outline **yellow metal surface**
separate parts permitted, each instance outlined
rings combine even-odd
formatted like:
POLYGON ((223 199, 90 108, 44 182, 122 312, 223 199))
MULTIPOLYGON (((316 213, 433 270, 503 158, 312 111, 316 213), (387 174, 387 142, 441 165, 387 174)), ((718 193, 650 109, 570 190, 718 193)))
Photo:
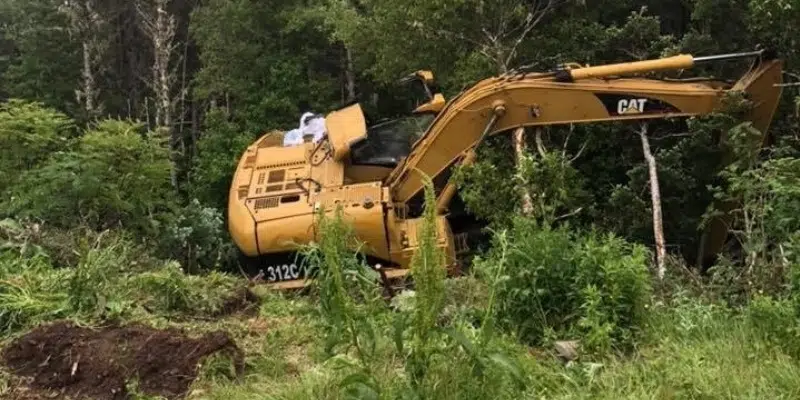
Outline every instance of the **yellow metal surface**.
POLYGON ((335 160, 340 161, 344 160, 349 154, 351 143, 367 135, 367 128, 365 118, 362 110, 360 104, 355 104, 348 107, 332 112, 326 116, 326 128, 328 132, 329 139, 334 152, 333 156, 335 160))
POLYGON ((664 70, 668 70, 685 69, 690 68, 695 64, 692 55, 678 55, 676 56, 658 59, 608 65, 582 68, 570 70, 571 77, 575 80, 579 80, 605 77, 615 75, 623 75, 640 72, 652 72, 664 70))
POLYGON ((446 104, 445 98, 440 94, 438 93, 433 96, 433 99, 429 102, 420 106, 413 111, 416 113, 428 113, 430 112, 437 113, 443 109, 446 104))

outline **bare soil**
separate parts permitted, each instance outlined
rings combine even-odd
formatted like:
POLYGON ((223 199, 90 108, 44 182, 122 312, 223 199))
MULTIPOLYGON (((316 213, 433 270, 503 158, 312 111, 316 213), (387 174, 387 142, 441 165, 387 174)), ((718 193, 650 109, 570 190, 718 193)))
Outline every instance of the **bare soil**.
POLYGON ((138 384, 137 392, 153 396, 161 396, 171 400, 183 398, 197 375, 199 363, 206 357, 218 352, 229 352, 236 365, 237 371, 241 372, 244 365, 242 352, 226 332, 214 332, 198 338, 193 338, 176 329, 158 330, 143 325, 113 326, 96 329, 85 328, 61 321, 35 329, 6 346, 2 353, 2 361, 5 368, 15 375, 10 399, 21 400, 45 399, 52 400, 81 399, 114 400, 130 399, 131 395, 126 389, 127 383, 135 379, 138 384))
POLYGON ((252 315, 257 313, 260 298, 246 287, 239 287, 229 296, 225 300, 220 311, 213 316, 217 317, 233 315, 239 313, 246 315, 252 315))

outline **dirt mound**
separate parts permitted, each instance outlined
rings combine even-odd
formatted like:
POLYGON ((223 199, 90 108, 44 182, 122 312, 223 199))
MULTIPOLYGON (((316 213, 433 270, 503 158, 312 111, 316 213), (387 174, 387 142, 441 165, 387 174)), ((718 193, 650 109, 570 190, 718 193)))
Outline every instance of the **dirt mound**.
POLYGON ((60 322, 50 325, 39 327, 8 345, 2 352, 2 359, 7 368, 21 379, 14 391, 18 399, 60 399, 73 398, 107 400, 130 399, 125 384, 136 379, 139 393, 175 399, 183 398, 196 377, 198 363, 205 357, 220 351, 231 352, 239 372, 243 367, 243 355, 231 338, 224 332, 211 333, 199 338, 192 338, 175 329, 157 330, 141 325, 115 326, 98 329, 83 328, 68 322, 60 322))

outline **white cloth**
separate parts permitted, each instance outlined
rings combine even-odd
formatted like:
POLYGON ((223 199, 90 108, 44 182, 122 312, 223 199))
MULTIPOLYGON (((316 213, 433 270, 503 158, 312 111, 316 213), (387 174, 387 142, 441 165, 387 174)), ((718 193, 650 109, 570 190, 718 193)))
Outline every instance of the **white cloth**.
POLYGON ((302 133, 301 129, 294 129, 285 133, 283 140, 283 146, 288 147, 302 145, 303 141, 302 133))
POLYGON ((312 135, 313 139, 311 140, 315 143, 322 139, 326 132, 325 120, 324 116, 308 112, 301 115, 299 127, 285 133, 283 140, 283 146, 288 147, 302 145, 304 142, 304 135, 312 135))
POLYGON ((322 139, 326 132, 325 118, 322 116, 308 112, 301 117, 300 128, 302 132, 302 135, 313 135, 313 142, 315 143, 322 139))

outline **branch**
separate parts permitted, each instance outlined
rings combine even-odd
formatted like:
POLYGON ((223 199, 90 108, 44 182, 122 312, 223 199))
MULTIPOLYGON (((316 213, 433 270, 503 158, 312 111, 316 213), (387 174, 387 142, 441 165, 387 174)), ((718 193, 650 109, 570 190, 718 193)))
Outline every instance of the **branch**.
MULTIPOLYGON (((505 65, 509 65, 511 61, 516 54, 518 47, 530 33, 534 27, 538 26, 541 21, 554 7, 557 0, 547 0, 547 3, 539 10, 537 10, 539 4, 533 6, 533 10, 528 13, 525 23, 519 25, 524 28, 511 47, 508 55, 505 61, 505 65)), ((520 28, 516 28, 515 30, 520 28)))
POLYGON ((579 150, 576 155, 569 160, 569 163, 571 163, 578 159, 582 154, 586 148, 589 142, 589 140, 585 140, 581 148, 579 150))
POLYGON ((579 208, 568 213, 555 218, 554 221, 558 221, 562 219, 568 218, 578 214, 579 213, 583 210, 583 207, 579 207, 579 208))
POLYGON ((537 127, 536 130, 535 137, 535 141, 538 153, 544 158, 545 156, 546 158, 546 152, 541 136, 542 131, 541 127, 537 127))
POLYGON ((667 134, 663 136, 655 138, 650 138, 651 141, 658 141, 667 139, 671 138, 692 136, 693 134, 689 132, 679 132, 681 133, 677 133, 667 134))

